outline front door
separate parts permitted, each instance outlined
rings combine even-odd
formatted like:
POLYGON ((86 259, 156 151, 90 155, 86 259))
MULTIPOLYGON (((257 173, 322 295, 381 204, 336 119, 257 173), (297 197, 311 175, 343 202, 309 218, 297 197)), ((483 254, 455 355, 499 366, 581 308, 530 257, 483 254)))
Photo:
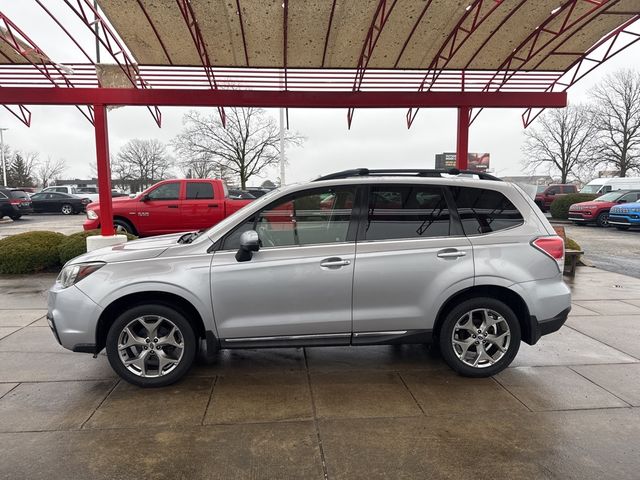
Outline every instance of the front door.
POLYGON ((298 192, 275 201, 240 225, 223 240, 222 248, 213 255, 211 277, 213 309, 219 336, 226 346, 243 345, 285 345, 289 342, 315 344, 349 344, 351 332, 351 308, 355 245, 355 223, 351 213, 356 189, 350 186, 316 188, 298 192), (262 247, 248 262, 238 262, 235 258, 241 233, 248 230, 257 230, 262 247))
POLYGON ((430 336, 439 307, 452 293, 473 285, 474 268, 472 247, 469 241, 462 233, 459 223, 453 222, 443 188, 435 185, 407 185, 380 184, 371 187, 368 197, 368 207, 362 220, 358 238, 354 279, 353 316, 353 343, 374 343, 398 339, 422 341, 430 336))
POLYGON ((180 198, 180 181, 163 183, 147 193, 140 201, 137 210, 137 228, 139 232, 144 232, 145 235, 152 235, 185 231, 189 230, 182 225, 181 217, 180 198))

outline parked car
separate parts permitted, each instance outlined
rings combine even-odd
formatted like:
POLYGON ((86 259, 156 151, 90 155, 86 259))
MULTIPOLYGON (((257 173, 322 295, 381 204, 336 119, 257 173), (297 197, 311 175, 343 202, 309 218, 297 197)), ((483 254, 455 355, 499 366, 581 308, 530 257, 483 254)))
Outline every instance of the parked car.
MULTIPOLYGON (((130 233, 141 237, 210 228, 251 201, 231 199, 228 194, 226 186, 221 179, 182 179, 180 180, 166 180, 158 183, 133 198, 125 197, 114 198, 112 202, 114 223, 117 231, 130 233)), ((83 226, 85 231, 100 228, 100 205, 98 201, 87 208, 87 218, 83 226)))
POLYGON ((260 198, 260 197, 265 195, 265 194, 269 193, 270 190, 258 187, 246 187, 245 191, 252 195, 253 195, 254 198, 260 198))
POLYGON ((640 227, 640 202, 636 202, 632 203, 628 203, 623 205, 616 205, 610 209, 609 218, 609 223, 620 230, 627 230, 631 227, 640 227))
POLYGON ((100 199, 97 190, 93 193, 92 191, 84 192, 80 189, 86 189, 92 187, 78 187, 71 185, 62 185, 60 186, 52 186, 44 188, 41 192, 54 192, 63 193, 76 196, 80 198, 89 198, 92 202, 96 202, 100 199))
POLYGON ((544 213, 549 210, 551 203, 560 196, 572 193, 577 193, 577 187, 573 184, 552 184, 545 187, 539 187, 539 190, 535 197, 535 202, 544 213))
POLYGON ((564 244, 530 197, 515 185, 479 173, 483 180, 460 176, 441 177, 440 171, 389 172, 360 169, 327 176, 311 183, 287 186, 256 200, 206 231, 143 239, 86 253, 66 264, 49 293, 47 319, 55 337, 68 350, 96 354, 105 348, 113 369, 128 382, 144 387, 169 385, 188 372, 197 350, 212 359, 216 349, 345 345, 366 345, 437 342, 447 364, 463 376, 484 377, 496 374, 512 363, 522 341, 531 344, 562 326, 570 310, 570 291, 563 280, 564 244))
POLYGON ((601 194, 619 190, 633 190, 640 189, 640 177, 617 177, 613 178, 598 178, 591 181, 580 190, 580 193, 601 194))
POLYGON ((33 212, 32 203, 27 193, 20 189, 0 188, 0 219, 6 216, 10 217, 13 220, 18 220, 23 216, 33 212))
POLYGON ((572 221, 577 225, 582 224, 594 223, 601 227, 608 227, 608 219, 610 210, 612 206, 638 201, 640 198, 640 190, 617 190, 605 194, 591 201, 583 202, 571 205, 569 211, 568 219, 572 221))
POLYGON ((64 193, 52 192, 42 192, 32 195, 31 199, 34 212, 43 213, 52 213, 57 212, 66 215, 77 214, 85 211, 86 206, 92 202, 89 198, 81 198, 77 196, 64 193))
POLYGON ((254 200, 256 197, 247 191, 234 189, 229 189, 229 198, 233 199, 237 199, 254 200))

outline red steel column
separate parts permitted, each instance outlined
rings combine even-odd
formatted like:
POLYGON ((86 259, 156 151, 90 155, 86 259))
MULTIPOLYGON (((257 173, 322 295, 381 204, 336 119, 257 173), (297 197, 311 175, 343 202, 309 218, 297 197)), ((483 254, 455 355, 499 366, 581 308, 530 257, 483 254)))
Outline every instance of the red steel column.
POLYGON ((469 127, 470 107, 458 107, 457 137, 456 160, 456 169, 465 170, 468 168, 468 139, 469 127))
POLYGON ((111 178, 108 137, 107 114, 105 105, 94 105, 94 117, 96 150, 97 168, 99 195, 101 234, 104 236, 110 236, 114 235, 111 188, 111 178))

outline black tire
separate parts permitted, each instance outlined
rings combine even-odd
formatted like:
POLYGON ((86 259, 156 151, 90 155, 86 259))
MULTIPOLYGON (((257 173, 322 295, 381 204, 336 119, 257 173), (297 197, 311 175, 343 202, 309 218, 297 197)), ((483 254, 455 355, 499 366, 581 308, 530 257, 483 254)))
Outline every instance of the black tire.
POLYGON ((73 213, 74 211, 73 206, 70 204, 63 204, 60 209, 61 213, 64 215, 69 215, 73 213))
POLYGON ((118 230, 123 230, 127 233, 132 234, 130 235, 135 235, 137 234, 135 229, 131 223, 126 220, 122 219, 114 219, 113 224, 114 224, 114 228, 116 231, 116 233, 119 233, 118 230))
POLYGON ((629 230, 630 227, 628 226, 616 226, 615 228, 619 230, 624 231, 629 230))
POLYGON ((19 220, 19 219, 23 216, 19 214, 17 215, 11 215, 10 218, 15 221, 19 220))
MULTIPOLYGON (((488 377, 496 374, 505 369, 513 360, 518 352, 521 339, 521 329, 518 319, 510 307, 498 300, 486 297, 475 297, 462 302, 447 314, 439 330, 438 342, 443 359, 452 369, 461 375, 469 377, 488 377), (466 313, 477 309, 488 309, 498 314, 505 320, 510 332, 509 344, 504 353, 495 363, 482 367, 474 367, 462 361, 459 357, 453 345, 453 335, 456 324, 466 313)), ((492 350, 498 354, 495 346, 488 344, 487 350, 492 350)), ((478 349, 473 344, 469 348, 478 349)))
POLYGON ((606 212, 602 212, 597 216, 596 221, 597 226, 603 228, 607 228, 609 227, 608 220, 609 213, 607 210, 606 212))
MULTIPOLYGON (((107 357, 114 371, 127 382, 144 388, 153 387, 163 387, 174 383, 181 379, 192 366, 196 352, 197 344, 193 328, 183 314, 172 308, 163 305, 143 304, 131 308, 120 315, 111 326, 107 335, 106 344, 107 357), (118 350, 118 341, 123 329, 133 321, 143 316, 157 316, 165 318, 174 324, 179 330, 182 336, 183 348, 182 356, 176 366, 170 371, 158 377, 143 377, 127 369, 120 357, 118 350)), ((152 359, 153 355, 150 350, 149 354, 152 359)))

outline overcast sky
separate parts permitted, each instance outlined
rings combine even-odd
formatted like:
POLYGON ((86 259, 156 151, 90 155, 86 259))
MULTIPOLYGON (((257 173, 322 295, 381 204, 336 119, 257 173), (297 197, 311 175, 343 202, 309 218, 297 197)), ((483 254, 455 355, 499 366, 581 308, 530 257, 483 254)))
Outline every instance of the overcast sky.
MULTIPOLYGON (((435 153, 455 151, 456 111, 451 109, 421 110, 411 129, 407 130, 405 119, 406 109, 356 110, 351 130, 347 130, 346 109, 293 109, 289 111, 290 127, 308 139, 302 148, 293 148, 287 151, 288 164, 286 176, 287 183, 306 180, 334 171, 353 167, 388 168, 418 167, 433 168, 435 153)), ((87 178, 90 174, 90 165, 95 162, 94 127, 73 107, 32 107, 32 126, 27 128, 4 109, 0 107, 0 127, 6 127, 5 140, 13 149, 38 152, 44 157, 64 158, 68 166, 65 178, 87 178)), ((520 109, 496 109, 483 111, 470 129, 469 152, 490 152, 492 167, 499 176, 523 173, 521 145, 524 137, 520 109)), ((49 57, 60 63, 82 62, 74 46, 32 0, 0 0, 0 9, 31 37, 49 57)), ((109 112, 110 151, 113 155, 129 140, 135 138, 157 138, 167 143, 180 131, 182 118, 187 109, 162 107, 163 128, 159 129, 145 107, 126 107, 109 112)), ((640 46, 636 45, 623 52, 593 72, 569 91, 569 103, 588 102, 590 88, 604 76, 621 68, 639 67, 640 46)), ((93 40, 88 31, 74 16, 68 14, 62 0, 46 0, 71 31, 91 50, 93 40)), ((255 177, 249 183, 257 186, 264 180, 255 177)), ((274 180, 279 174, 274 168, 269 177, 274 180)), ((270 113, 277 119, 278 111, 273 109, 270 113)))

